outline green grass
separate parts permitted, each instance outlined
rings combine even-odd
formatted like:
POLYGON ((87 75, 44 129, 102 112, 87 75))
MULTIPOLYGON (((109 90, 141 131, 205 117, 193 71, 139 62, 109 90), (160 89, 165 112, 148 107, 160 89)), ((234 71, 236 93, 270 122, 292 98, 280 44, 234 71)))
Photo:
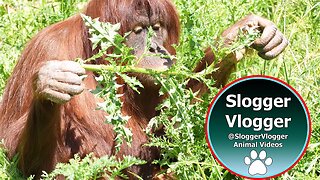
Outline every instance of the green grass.
MULTIPOLYGON (((179 62, 191 68, 203 55, 202 51, 208 46, 213 46, 215 38, 225 29, 240 18, 251 12, 265 17, 273 21, 289 40, 290 44, 284 53, 274 60, 268 61, 263 60, 254 54, 243 59, 237 66, 237 71, 233 73, 230 81, 246 75, 261 74, 270 75, 281 79, 287 82, 297 90, 305 100, 310 111, 312 122, 312 135, 310 145, 305 156, 292 170, 277 179, 320 179, 320 84, 320 9, 320 2, 315 0, 284 0, 280 1, 274 0, 241 1, 207 0, 174 0, 181 17, 182 29, 182 35, 178 51, 177 57, 182 57, 183 62, 179 62)), ((62 1, 55 0, 45 1, 28 1, 0 0, 0 93, 2 92, 6 82, 26 42, 40 30, 45 27, 66 18, 82 9, 84 4, 82 0, 62 1)), ((204 174, 209 179, 225 178, 229 175, 215 162, 205 145, 193 147, 192 153, 200 152, 200 156, 188 156, 190 149, 183 149, 176 154, 178 162, 170 165, 182 179, 188 175, 186 171, 195 170, 191 177, 202 179, 204 174), (209 176, 207 169, 214 167, 209 172, 214 174, 209 176), (207 160, 201 160, 201 156, 208 156, 207 160)), ((15 162, 9 161, 5 156, 5 151, 1 148, 0 155, 0 179, 15 179, 22 178, 15 166, 15 162)), ((203 122, 192 122, 194 126, 201 127, 203 122)), ((169 136, 179 138, 177 134, 169 134, 169 136)), ((163 139, 159 144, 165 144, 163 139)), ((165 153, 165 157, 172 156, 165 153)), ((197 144, 205 143, 204 140, 197 144)), ((198 139, 204 138, 199 135, 198 139)))

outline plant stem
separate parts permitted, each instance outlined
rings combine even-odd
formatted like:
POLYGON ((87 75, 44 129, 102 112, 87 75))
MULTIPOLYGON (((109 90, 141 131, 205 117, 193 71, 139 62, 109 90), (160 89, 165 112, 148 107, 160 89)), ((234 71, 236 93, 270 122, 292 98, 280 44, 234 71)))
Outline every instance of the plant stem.
POLYGON ((91 71, 97 72, 102 71, 106 71, 114 73, 129 73, 127 72, 136 73, 141 73, 150 75, 154 74, 158 74, 170 76, 171 75, 175 76, 188 77, 194 77, 192 76, 196 73, 181 72, 166 70, 160 70, 148 69, 131 66, 121 66, 103 65, 84 64, 80 65, 85 69, 91 71))

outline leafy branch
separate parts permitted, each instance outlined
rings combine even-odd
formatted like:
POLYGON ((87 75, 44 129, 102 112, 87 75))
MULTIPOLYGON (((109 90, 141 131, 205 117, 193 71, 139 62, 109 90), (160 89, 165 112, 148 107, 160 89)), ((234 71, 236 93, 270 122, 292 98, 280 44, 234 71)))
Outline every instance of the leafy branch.
MULTIPOLYGON (((122 86, 122 84, 117 84, 117 76, 122 78, 126 84, 139 93, 138 88, 143 88, 143 85, 134 77, 127 76, 127 73, 138 73, 150 75, 154 77, 158 83, 162 85, 162 89, 160 93, 167 93, 171 102, 176 104, 177 112, 179 115, 179 119, 185 119, 184 115, 185 111, 182 107, 188 107, 189 101, 181 107, 178 107, 185 97, 182 96, 178 98, 170 93, 177 83, 183 85, 187 84, 186 80, 191 79, 195 79, 201 81, 209 87, 212 87, 214 80, 205 78, 216 70, 214 62, 203 71, 196 73, 180 64, 179 67, 174 65, 168 70, 157 70, 141 68, 135 66, 146 54, 149 47, 145 47, 145 53, 137 59, 131 52, 133 49, 125 45, 125 39, 130 33, 130 32, 122 36, 117 32, 120 30, 120 24, 113 24, 106 22, 100 22, 99 19, 92 19, 89 17, 82 14, 83 21, 88 28, 93 49, 99 49, 98 53, 86 60, 80 60, 82 67, 91 71, 98 72, 100 75, 97 79, 99 86, 92 92, 98 96, 104 99, 104 102, 98 104, 98 109, 103 110, 108 114, 106 117, 106 122, 112 124, 116 133, 116 150, 119 151, 121 145, 125 140, 129 146, 132 139, 132 132, 125 126, 130 117, 123 116, 121 110, 122 105, 121 98, 124 94, 117 94, 118 88, 122 86), (102 64, 98 65, 88 64, 84 63, 95 59, 101 59, 105 60, 107 65, 102 64), (110 48, 112 48, 112 53, 107 53, 110 48)), ((258 34, 256 31, 246 31, 240 30, 240 34, 231 47, 222 47, 222 53, 231 53, 245 47, 249 47, 258 34)), ((147 37, 147 45, 151 47, 151 38, 154 35, 152 29, 149 29, 147 37)), ((179 87, 181 96, 185 93, 180 89, 184 87, 179 87)))

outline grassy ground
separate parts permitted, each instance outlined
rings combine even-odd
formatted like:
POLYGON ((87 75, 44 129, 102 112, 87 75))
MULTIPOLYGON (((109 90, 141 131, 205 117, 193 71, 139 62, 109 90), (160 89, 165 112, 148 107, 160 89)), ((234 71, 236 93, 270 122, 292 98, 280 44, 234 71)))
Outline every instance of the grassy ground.
MULTIPOLYGON (((275 60, 269 61, 265 61, 255 55, 246 58, 238 64, 237 71, 232 74, 231 80, 247 75, 258 74, 270 75, 281 79, 287 82, 297 90, 302 96, 306 102, 311 114, 312 122, 312 135, 310 144, 307 153, 294 169, 283 175, 280 179, 320 179, 320 92, 320 67, 319 63, 320 59, 320 2, 316 0, 284 0, 280 1, 274 0, 241 1, 205 0, 174 0, 180 13, 182 26, 181 50, 185 46, 191 46, 196 49, 201 50, 213 44, 216 37, 226 28, 240 18, 251 12, 265 17, 273 21, 285 35, 291 43, 286 51, 275 60)), ((14 65, 27 41, 41 29, 49 25, 64 19, 68 17, 83 8, 84 1, 78 0, 65 1, 61 0, 39 1, 13 0, 0 0, 0 93, 1 93, 10 74, 14 65)), ((3 153, 0 152, 0 179, 8 178, 15 179, 21 177, 14 167, 14 164, 7 160, 3 153)), ((223 178, 221 168, 217 168, 219 175, 213 177, 223 178)), ((200 56, 200 54, 185 54, 191 56, 200 56)), ((218 166, 213 161, 212 165, 218 166)), ((188 63, 192 67, 192 61, 188 63)))

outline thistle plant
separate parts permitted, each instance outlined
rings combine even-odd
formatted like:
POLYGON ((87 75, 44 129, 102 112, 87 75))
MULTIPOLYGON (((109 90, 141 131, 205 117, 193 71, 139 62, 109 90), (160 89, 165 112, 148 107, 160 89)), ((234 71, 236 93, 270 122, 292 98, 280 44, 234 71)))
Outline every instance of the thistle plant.
MULTIPOLYGON (((121 24, 111 24, 107 22, 100 22, 99 19, 92 19, 84 15, 81 15, 89 31, 93 49, 98 49, 98 53, 85 60, 79 60, 83 68, 100 74, 96 79, 98 83, 98 87, 91 92, 105 101, 97 104, 97 109, 105 111, 107 115, 106 122, 113 125, 115 134, 116 150, 119 151, 122 144, 125 142, 130 146, 132 139, 132 131, 125 126, 130 117, 124 116, 121 112, 122 103, 121 98, 124 94, 118 94, 118 89, 123 85, 117 83, 117 78, 121 78, 125 83, 138 93, 143 86, 135 77, 128 76, 127 73, 140 73, 147 74, 154 77, 156 83, 161 85, 159 95, 166 95, 166 99, 158 105, 157 110, 161 112, 160 115, 151 119, 148 126, 145 130, 152 141, 144 146, 156 146, 161 148, 162 154, 162 158, 153 162, 157 164, 169 167, 168 171, 174 171, 177 176, 182 177, 207 178, 208 174, 215 171, 221 171, 221 167, 218 166, 212 158, 208 158, 209 151, 206 144, 203 132, 204 121, 207 109, 217 89, 213 88, 215 81, 208 76, 216 70, 213 63, 204 70, 196 73, 182 63, 178 63, 174 65, 168 70, 154 70, 135 67, 139 59, 131 54, 132 49, 125 45, 126 37, 130 32, 122 36, 118 33, 121 24), (200 98, 198 98, 198 92, 194 92, 190 89, 187 89, 187 85, 190 79, 195 79, 203 83, 210 89, 210 93, 205 94, 200 98), (153 135, 151 130, 160 127, 164 128, 165 136, 157 137, 153 135), (105 60, 107 65, 103 65, 86 64, 84 63, 97 59, 101 59, 105 60), (108 53, 112 47, 112 53, 108 53)), ((256 31, 246 32, 241 31, 239 36, 235 41, 234 45, 226 47, 221 44, 216 47, 222 51, 216 57, 223 57, 224 55, 250 46, 254 39, 259 35, 256 31)), ((121 166, 115 168, 117 176, 125 177, 119 172, 130 165, 145 163, 142 161, 128 157, 131 163, 125 163, 121 166)), ((101 161, 100 165, 105 165, 107 169, 102 169, 113 172, 109 165, 102 162, 114 163, 113 155, 104 161, 105 157, 101 160, 93 159, 95 161, 101 161)), ((56 174, 68 171, 63 169, 68 168, 68 165, 61 165, 57 167, 62 171, 56 170, 56 174)), ((150 41, 153 31, 149 29, 147 38, 147 47, 150 41)), ((75 157, 74 162, 80 163, 79 157, 75 157)), ((199 62, 204 54, 201 54, 196 61, 199 62)), ((91 161, 90 156, 84 161, 91 161)), ((184 57, 180 57, 182 61, 186 61, 184 57)), ((176 58, 179 62, 179 57, 169 57, 176 58)), ((111 174, 110 178, 116 177, 111 174)), ((50 177, 50 175, 46 175, 43 177, 50 177)), ((138 58, 143 58, 144 54, 138 58)), ((113 163, 111 167, 116 166, 113 163)))

